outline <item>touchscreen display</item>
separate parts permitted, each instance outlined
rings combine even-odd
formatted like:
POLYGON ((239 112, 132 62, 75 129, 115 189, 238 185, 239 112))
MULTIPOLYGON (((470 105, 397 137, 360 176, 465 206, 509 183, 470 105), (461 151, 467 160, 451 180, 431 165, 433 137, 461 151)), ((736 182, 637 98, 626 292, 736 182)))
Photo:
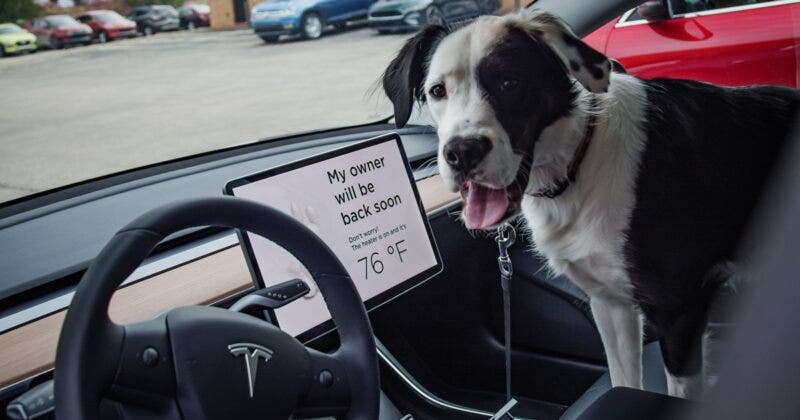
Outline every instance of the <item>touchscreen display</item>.
MULTIPOLYGON (((229 183, 225 190, 230 194, 262 202, 294 217, 318 235, 338 257, 353 280, 369 310, 435 274, 441 269, 441 263, 400 142, 395 135, 370 141, 274 169, 229 183)), ((258 282, 267 286, 298 278, 306 282, 312 290, 309 294, 275 311, 275 316, 281 329, 296 336, 306 336, 331 318, 315 282, 304 267, 288 252, 264 238, 248 233, 242 239, 251 269, 258 282)))

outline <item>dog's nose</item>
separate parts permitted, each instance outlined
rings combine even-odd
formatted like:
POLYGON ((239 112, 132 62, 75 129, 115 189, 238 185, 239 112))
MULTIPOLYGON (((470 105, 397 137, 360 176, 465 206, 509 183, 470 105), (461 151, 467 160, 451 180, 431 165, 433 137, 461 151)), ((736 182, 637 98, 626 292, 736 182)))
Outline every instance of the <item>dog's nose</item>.
POLYGON ((446 162, 455 170, 467 174, 476 167, 481 162, 491 149, 492 145, 488 138, 482 136, 478 137, 467 137, 469 138, 458 137, 452 138, 445 146, 443 150, 443 155, 446 162))

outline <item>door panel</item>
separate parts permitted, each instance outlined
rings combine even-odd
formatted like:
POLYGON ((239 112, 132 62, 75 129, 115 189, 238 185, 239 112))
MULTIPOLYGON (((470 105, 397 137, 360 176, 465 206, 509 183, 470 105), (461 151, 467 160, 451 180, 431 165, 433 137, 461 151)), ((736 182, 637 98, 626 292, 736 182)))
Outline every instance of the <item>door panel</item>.
MULTIPOLYGON (((592 317, 587 296, 576 286, 565 277, 554 277, 547 275, 548 271, 540 260, 532 255, 522 244, 518 244, 510 253, 514 266, 515 274, 512 285, 512 339, 515 346, 550 354, 556 354, 597 363, 604 363, 603 347, 592 317)), ((497 337, 503 337, 502 301, 496 300, 491 311, 493 331, 497 337)))
MULTIPOLYGON (((504 362, 502 326, 502 300, 497 263, 497 246, 491 238, 471 236, 460 221, 448 213, 441 213, 430 220, 443 259, 444 271, 440 275, 371 313, 375 334, 417 379, 433 392, 454 402, 495 411, 504 401, 504 362)), ((585 391, 605 369, 600 339, 589 316, 585 297, 565 280, 544 278, 538 261, 524 251, 527 246, 520 240, 512 254, 516 274, 512 284, 513 389, 515 397, 526 399, 528 414, 536 418, 557 418, 563 409, 585 391)))
POLYGON ((315 3, 314 9, 317 9, 322 15, 324 21, 323 24, 327 22, 333 22, 343 18, 343 14, 344 4, 353 0, 322 0, 315 3))
MULTIPOLYGON (((777 84, 793 87, 800 86, 797 73, 800 54, 800 34, 797 30, 800 19, 800 2, 787 3, 778 1, 776 6, 766 3, 753 8, 724 8, 695 13, 688 13, 660 22, 619 26, 613 30, 608 42, 606 52, 609 56, 619 59, 629 72, 644 78, 663 77, 694 79, 722 85, 777 84)), ((673 4, 681 5, 684 0, 675 0, 673 4)))

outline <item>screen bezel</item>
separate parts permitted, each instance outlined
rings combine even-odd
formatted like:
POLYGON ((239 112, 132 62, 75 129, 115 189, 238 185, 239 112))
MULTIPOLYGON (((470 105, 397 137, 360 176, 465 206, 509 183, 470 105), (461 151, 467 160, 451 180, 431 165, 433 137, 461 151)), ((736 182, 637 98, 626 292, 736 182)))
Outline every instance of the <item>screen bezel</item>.
MULTIPOLYGON (((363 149, 387 142, 395 142, 401 155, 412 190, 436 261, 435 265, 400 283, 370 298, 364 302, 365 308, 369 312, 397 298, 442 272, 443 268, 442 259, 425 210, 418 191, 411 166, 399 135, 395 133, 389 133, 350 145, 278 166, 262 171, 229 181, 224 188, 224 194, 234 196, 234 189, 247 184, 260 181, 268 178, 363 149)), ((245 255, 246 262, 257 289, 261 289, 266 287, 264 280, 261 275, 249 236, 246 232, 236 229, 240 245, 245 255)), ((301 342, 310 341, 336 328, 331 318, 321 323, 296 336, 301 342)), ((280 327, 279 320, 272 314, 273 322, 280 327)))

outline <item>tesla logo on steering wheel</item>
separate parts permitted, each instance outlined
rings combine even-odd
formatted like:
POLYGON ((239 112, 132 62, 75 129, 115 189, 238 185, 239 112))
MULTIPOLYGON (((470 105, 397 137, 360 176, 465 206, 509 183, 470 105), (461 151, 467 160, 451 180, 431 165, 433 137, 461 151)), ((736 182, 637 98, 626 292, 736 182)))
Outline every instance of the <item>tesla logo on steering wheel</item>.
POLYGON ((265 347, 250 343, 237 343, 235 344, 228 345, 228 349, 233 356, 244 356, 249 384, 249 395, 251 399, 254 394, 254 389, 258 365, 258 359, 262 358, 265 363, 270 360, 273 354, 273 351, 265 347))

